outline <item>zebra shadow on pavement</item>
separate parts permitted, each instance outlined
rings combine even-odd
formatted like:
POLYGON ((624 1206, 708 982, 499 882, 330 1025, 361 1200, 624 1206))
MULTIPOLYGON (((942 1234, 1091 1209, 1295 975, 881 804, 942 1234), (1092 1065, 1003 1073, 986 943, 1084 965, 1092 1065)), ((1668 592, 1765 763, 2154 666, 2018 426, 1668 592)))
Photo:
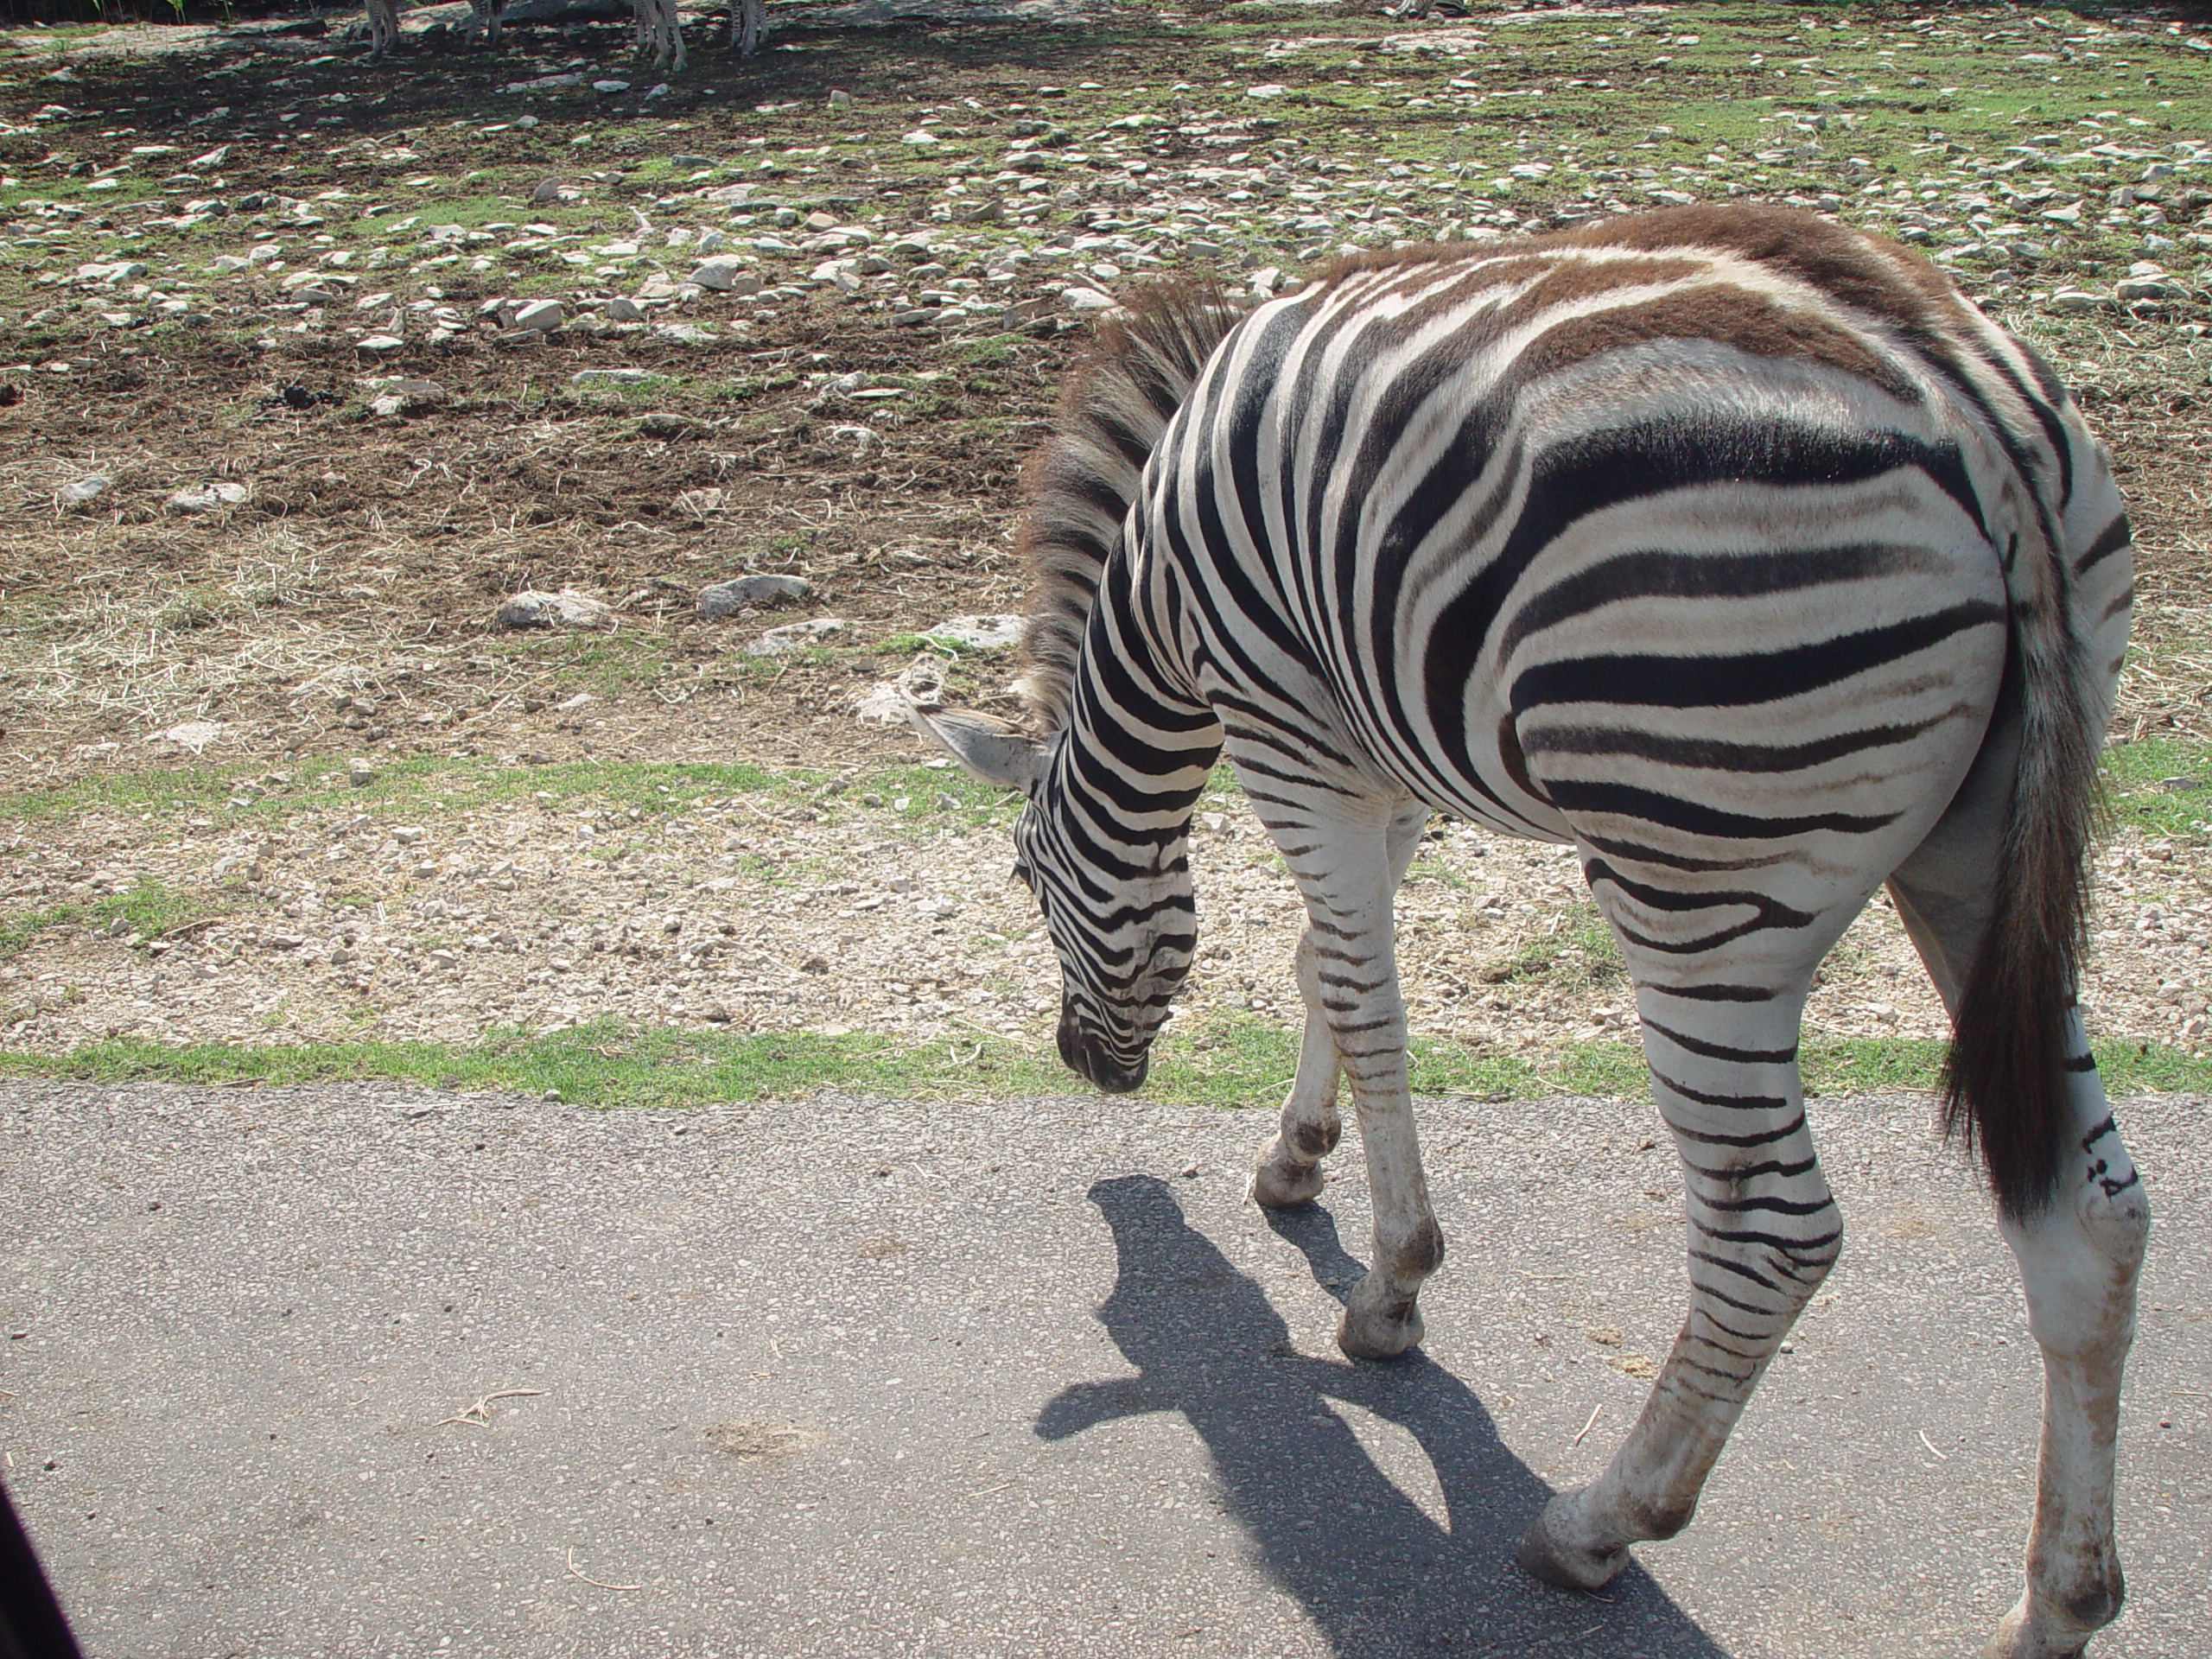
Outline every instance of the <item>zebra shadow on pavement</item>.
MULTIPOLYGON (((1580 1659, 1726 1659, 1726 1653, 1633 1563, 1599 1598, 1564 1592, 1530 1580, 1512 1564, 1513 1546, 1553 1489, 1503 1446, 1479 1399, 1453 1376, 1420 1353, 1389 1364, 1354 1363, 1294 1353, 1287 1325, 1259 1287, 1189 1224, 1166 1183, 1149 1176, 1103 1179, 1089 1192, 1116 1240, 1117 1281, 1098 1315, 1139 1377, 1069 1386, 1042 1408, 1034 1432, 1054 1441, 1130 1414, 1173 1410, 1185 1416, 1208 1448, 1222 1506, 1246 1531, 1262 1571, 1294 1598, 1342 1659, 1420 1659, 1558 1654, 1580 1659), (1440 1527, 1377 1468, 1330 1401, 1360 1407, 1412 1433, 1436 1471, 1449 1522, 1440 1527)), ((1269 1215, 1275 1230, 1305 1253, 1317 1280, 1341 1299, 1363 1270, 1339 1243, 1333 1217, 1318 1205, 1269 1215)))

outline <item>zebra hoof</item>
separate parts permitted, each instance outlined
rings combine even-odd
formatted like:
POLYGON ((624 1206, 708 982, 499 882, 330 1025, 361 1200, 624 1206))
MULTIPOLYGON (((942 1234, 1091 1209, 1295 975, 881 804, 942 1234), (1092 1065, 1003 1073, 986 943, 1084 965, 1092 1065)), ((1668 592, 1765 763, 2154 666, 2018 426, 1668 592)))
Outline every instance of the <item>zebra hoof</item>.
POLYGON ((2090 1633, 2069 1620, 2038 1616, 2040 1611, 2025 1597, 2007 1615, 1989 1643, 1980 1651, 1979 1659, 2078 1659, 2085 1653, 2090 1633))
POLYGON ((1357 1288, 1340 1322, 1337 1340, 1341 1350, 1351 1358, 1379 1361, 1398 1358, 1420 1343, 1426 1331, 1421 1313, 1410 1297, 1405 1298, 1398 1307, 1364 1306, 1357 1288))
POLYGON ((1566 1590, 1594 1591, 1611 1581, 1628 1562, 1630 1554, 1624 1546, 1602 1551, 1571 1544, 1560 1535, 1560 1523, 1571 1518, 1567 1506, 1580 1494, 1562 1493, 1550 1500, 1516 1547, 1515 1562, 1533 1578, 1566 1590))
POLYGON ((1318 1165, 1292 1166, 1271 1156, 1264 1159, 1256 1167, 1251 1182, 1250 1195, 1255 1203, 1265 1208, 1287 1208, 1311 1202, 1319 1197, 1324 1185, 1322 1173, 1318 1165))

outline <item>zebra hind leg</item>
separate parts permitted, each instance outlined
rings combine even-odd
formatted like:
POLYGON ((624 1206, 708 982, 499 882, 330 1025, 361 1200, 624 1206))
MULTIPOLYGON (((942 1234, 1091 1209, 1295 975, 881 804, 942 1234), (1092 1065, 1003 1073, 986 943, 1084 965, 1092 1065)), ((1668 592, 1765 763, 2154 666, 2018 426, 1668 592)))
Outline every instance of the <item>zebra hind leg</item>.
MULTIPOLYGON (((2120 1612, 2125 1589, 2113 1528, 2115 1460, 2122 1375, 2133 1331, 2136 1289, 2150 1226, 2149 1205, 2105 1097, 2077 1014, 2066 1015, 2068 1141, 2060 1185, 2053 1202, 2024 1217, 1999 1216, 2000 1229, 2020 1268, 2031 1332, 2041 1351, 2045 1382, 2037 1491, 2023 1593, 1983 1652, 1983 1659, 2069 1659, 2120 1612)), ((1891 879, 1898 912, 1948 1006, 1955 1008, 1993 899, 1991 880, 2011 760, 1977 773, 1936 830, 1891 879)))
POLYGON ((1685 1184, 1691 1296, 1688 1317, 1637 1421, 1603 1475, 1592 1484, 1554 1497, 1521 1544, 1516 1560, 1535 1577, 1568 1588, 1595 1589, 1621 1570, 1631 1543, 1674 1536, 1690 1521, 1705 1481, 1771 1357, 1840 1250, 1840 1224, 1805 1123, 1796 1059, 1797 1023, 1811 967, 1787 975, 1794 988, 1782 992, 1690 981, 1669 986, 1630 950, 1649 1067, 1662 1113, 1675 1139, 1685 1184))

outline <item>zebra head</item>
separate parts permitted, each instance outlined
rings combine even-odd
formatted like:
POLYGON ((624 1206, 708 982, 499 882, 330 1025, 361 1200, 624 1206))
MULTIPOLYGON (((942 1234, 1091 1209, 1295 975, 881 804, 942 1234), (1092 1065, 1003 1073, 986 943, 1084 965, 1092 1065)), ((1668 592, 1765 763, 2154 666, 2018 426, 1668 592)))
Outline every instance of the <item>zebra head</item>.
POLYGON ((1190 807, 1166 813, 1158 829, 1133 822, 1072 776, 1062 739, 1039 741, 985 715, 923 711, 909 705, 912 723, 943 744, 970 773, 1000 786, 1021 789, 1028 801, 1014 827, 1015 874, 1037 898, 1062 969, 1062 1004, 1057 1042, 1063 1061, 1095 1087, 1115 1094, 1135 1090, 1146 1077, 1150 1047, 1191 965, 1195 948, 1194 905, 1185 844, 1190 807))

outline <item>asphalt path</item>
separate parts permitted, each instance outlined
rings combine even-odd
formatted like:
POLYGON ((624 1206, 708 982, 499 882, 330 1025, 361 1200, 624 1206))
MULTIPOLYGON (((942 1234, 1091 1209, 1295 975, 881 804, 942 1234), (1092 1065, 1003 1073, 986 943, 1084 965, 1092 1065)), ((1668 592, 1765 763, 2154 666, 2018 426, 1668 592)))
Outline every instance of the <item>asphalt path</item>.
MULTIPOLYGON (((372 1085, 265 1090, 43 1084, 0 1086, 0 1466, 91 1654, 107 1659, 846 1656, 1590 1656, 1592 1659, 1922 1659, 1972 1653, 2014 1594, 2033 1472, 2038 1374, 2010 1262, 1973 1186, 1912 1100, 1821 1099, 1812 1109, 1847 1224, 1844 1259, 1766 1382, 1683 1538, 1654 1546, 1601 1598, 1535 1586, 1511 1567, 1512 1544, 1549 1491, 1592 1478, 1630 1420, 1681 1314, 1680 1200, 1649 1107, 1585 1101, 1427 1105, 1424 1136, 1449 1256, 1427 1293, 1426 1351, 1390 1366, 1346 1363, 1330 1335, 1364 1248, 1365 1189, 1350 1143, 1321 1205, 1273 1217, 1242 1202, 1268 1118, 1091 1098, 922 1104, 849 1098, 622 1113, 372 1085)), ((2212 1647, 2212 1110, 2166 1097, 2121 1109, 2158 1217, 2124 1425, 2120 1511, 2131 1608, 2091 1651, 2107 1659, 2203 1659, 2212 1647)))

